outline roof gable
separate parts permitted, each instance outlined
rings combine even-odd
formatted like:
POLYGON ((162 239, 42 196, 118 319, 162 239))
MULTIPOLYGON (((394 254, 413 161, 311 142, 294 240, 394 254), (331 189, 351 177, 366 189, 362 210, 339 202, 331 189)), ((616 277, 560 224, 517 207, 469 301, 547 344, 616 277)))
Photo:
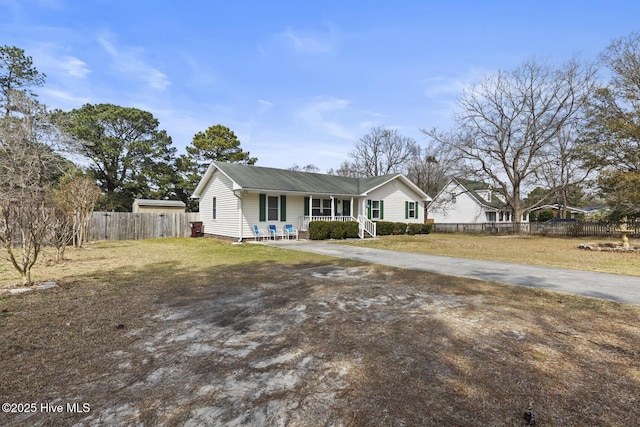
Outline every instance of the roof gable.
POLYGON ((484 182, 470 180, 459 178, 455 178, 451 181, 455 182, 459 185, 473 198, 482 205, 498 209, 503 208, 507 205, 504 200, 505 198, 504 194, 499 190, 484 182), (493 195, 489 200, 484 196, 488 192, 493 195))

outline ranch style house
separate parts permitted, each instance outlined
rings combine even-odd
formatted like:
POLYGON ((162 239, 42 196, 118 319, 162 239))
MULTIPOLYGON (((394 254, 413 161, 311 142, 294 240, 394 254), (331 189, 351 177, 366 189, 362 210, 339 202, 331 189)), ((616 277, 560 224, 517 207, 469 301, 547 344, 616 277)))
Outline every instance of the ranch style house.
POLYGON ((200 219, 203 223, 205 235, 217 236, 241 240, 254 238, 254 226, 266 230, 271 225, 282 231, 287 224, 306 232, 311 221, 355 221, 359 223, 360 237, 375 236, 375 221, 423 223, 425 219, 425 206, 432 199, 402 174, 392 174, 374 177, 356 178, 220 162, 215 161, 211 164, 198 184, 192 197, 199 200, 200 219))

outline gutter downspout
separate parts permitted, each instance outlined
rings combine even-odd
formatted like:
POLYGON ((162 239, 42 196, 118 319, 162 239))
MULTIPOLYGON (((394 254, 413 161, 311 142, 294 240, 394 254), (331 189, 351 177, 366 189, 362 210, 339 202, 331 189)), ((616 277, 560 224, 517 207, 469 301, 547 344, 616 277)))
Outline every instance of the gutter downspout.
POLYGON ((238 206, 238 210, 239 214, 238 219, 238 225, 239 229, 238 230, 239 234, 238 243, 242 243, 243 239, 243 211, 242 207, 243 203, 243 199, 241 195, 239 189, 238 191, 234 191, 233 194, 239 199, 237 200, 238 206))

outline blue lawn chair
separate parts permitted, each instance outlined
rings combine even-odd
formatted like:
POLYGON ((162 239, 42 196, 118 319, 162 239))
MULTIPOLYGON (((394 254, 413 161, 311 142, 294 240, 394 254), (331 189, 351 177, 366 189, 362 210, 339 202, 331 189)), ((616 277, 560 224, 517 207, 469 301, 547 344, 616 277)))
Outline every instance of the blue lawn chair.
POLYGON ((253 229, 254 237, 255 241, 262 240, 263 240, 266 238, 268 238, 268 235, 266 233, 259 229, 259 228, 257 225, 253 225, 253 229))
POLYGON ((285 232, 288 240, 291 236, 295 236, 296 240, 298 240, 298 230, 294 228, 292 224, 286 224, 285 227, 285 232))

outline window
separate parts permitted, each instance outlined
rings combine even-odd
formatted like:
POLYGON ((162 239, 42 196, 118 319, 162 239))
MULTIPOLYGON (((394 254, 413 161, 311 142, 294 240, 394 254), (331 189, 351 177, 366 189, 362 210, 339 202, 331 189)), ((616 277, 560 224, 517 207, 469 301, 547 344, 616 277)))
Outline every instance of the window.
POLYGON ((408 218, 416 218, 416 203, 414 202, 409 202, 408 205, 408 218))
POLYGON ((409 218, 418 219, 419 217, 419 202, 415 201, 405 201, 405 219, 411 219, 409 218))
POLYGON ((331 199, 312 199, 312 216, 331 216, 331 199))
POLYGON ((214 219, 215 221, 217 214, 217 198, 215 197, 213 197, 212 202, 212 219, 214 219))
POLYGON ((488 222, 496 222, 496 212, 486 212, 486 218, 488 222))
POLYGON ((384 205, 383 200, 372 200, 368 199, 366 204, 367 214, 368 219, 373 219, 371 220, 380 219, 380 220, 384 219, 384 205))
POLYGON ((259 221, 263 222, 266 221, 286 221, 286 195, 274 196, 268 196, 265 194, 259 194, 259 221))
POLYGON ((372 219, 379 219, 381 218, 380 211, 380 201, 378 200, 372 200, 371 210, 372 214, 371 215, 372 219))
POLYGON ((276 196, 268 196, 267 199, 267 219, 270 221, 278 221, 278 197, 276 196))

